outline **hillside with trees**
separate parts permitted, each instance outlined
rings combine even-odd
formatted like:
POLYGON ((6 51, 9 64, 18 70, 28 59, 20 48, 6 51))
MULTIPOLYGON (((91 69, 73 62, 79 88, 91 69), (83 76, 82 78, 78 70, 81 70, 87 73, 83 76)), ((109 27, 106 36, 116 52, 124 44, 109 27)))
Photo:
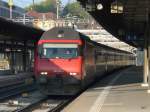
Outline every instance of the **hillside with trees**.
MULTIPOLYGON (((27 7, 26 6, 27 11, 32 10, 43 13, 51 12, 56 13, 56 7, 57 9, 56 0, 45 0, 41 2, 34 5, 35 6, 31 5, 27 7)), ((59 2, 61 3, 60 0, 59 2)))
POLYGON ((64 8, 62 12, 62 16, 66 16, 69 15, 78 17, 83 19, 84 18, 88 18, 89 16, 89 15, 82 7, 79 3, 80 2, 72 2, 74 3, 67 4, 64 8))
MULTIPOLYGON (((62 7, 61 4, 60 0, 59 0, 60 6, 59 5, 60 9, 59 7, 60 11, 59 10, 60 14, 60 17, 64 17, 64 18, 68 16, 82 18, 82 19, 90 17, 89 16, 89 14, 85 11, 83 10, 82 6, 79 6, 81 5, 77 2, 68 3, 64 8, 60 8, 62 7)), ((56 0, 47 0, 43 1, 34 5, 35 6, 31 5, 27 7, 26 6, 27 11, 32 10, 39 12, 45 13, 50 12, 52 12, 56 14, 57 7, 56 0)))

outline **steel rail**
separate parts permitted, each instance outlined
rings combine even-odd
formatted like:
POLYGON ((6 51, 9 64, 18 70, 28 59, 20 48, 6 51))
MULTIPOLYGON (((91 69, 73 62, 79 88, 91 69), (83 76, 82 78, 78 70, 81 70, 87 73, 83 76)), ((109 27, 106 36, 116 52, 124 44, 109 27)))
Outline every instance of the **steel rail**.
POLYGON ((72 101, 72 99, 68 99, 70 100, 63 101, 55 107, 52 109, 48 111, 50 112, 59 112, 72 101))
POLYGON ((46 96, 33 103, 29 105, 19 109, 12 111, 13 112, 29 112, 35 107, 39 105, 46 100, 47 100, 48 97, 46 96))
POLYGON ((5 91, 0 91, 0 101, 5 100, 16 95, 24 92, 36 90, 36 87, 33 85, 35 84, 31 85, 30 86, 28 85, 19 85, 14 87, 14 85, 11 89, 11 86, 9 89, 5 89, 5 91))

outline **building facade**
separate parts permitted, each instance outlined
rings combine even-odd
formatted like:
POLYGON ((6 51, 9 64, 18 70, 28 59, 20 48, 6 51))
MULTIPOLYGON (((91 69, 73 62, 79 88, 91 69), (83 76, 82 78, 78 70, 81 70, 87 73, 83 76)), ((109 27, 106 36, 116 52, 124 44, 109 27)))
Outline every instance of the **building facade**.
MULTIPOLYGON (((10 17, 10 11, 8 3, 1 0, 0 1, 0 17, 7 18, 9 19, 10 17)), ((12 18, 22 17, 25 12, 25 10, 24 9, 17 6, 13 6, 12 9, 12 18)))

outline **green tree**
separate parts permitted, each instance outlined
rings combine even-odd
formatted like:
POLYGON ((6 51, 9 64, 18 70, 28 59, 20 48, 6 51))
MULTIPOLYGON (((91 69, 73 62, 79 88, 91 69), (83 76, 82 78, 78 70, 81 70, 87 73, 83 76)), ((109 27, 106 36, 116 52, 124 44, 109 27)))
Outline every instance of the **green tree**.
POLYGON ((62 16, 65 16, 69 14, 73 16, 76 16, 80 18, 85 18, 89 17, 89 14, 84 10, 83 9, 81 5, 80 6, 79 2, 72 2, 74 3, 67 4, 64 8, 62 14, 62 16))
MULTIPOLYGON (((36 10, 35 11, 44 13, 47 12, 51 12, 56 13, 57 4, 56 3, 57 0, 45 0, 39 3, 34 5, 35 6, 31 5, 25 8, 28 10, 28 11, 32 9, 32 10, 36 10)), ((60 5, 61 4, 60 0, 59 1, 60 5)))

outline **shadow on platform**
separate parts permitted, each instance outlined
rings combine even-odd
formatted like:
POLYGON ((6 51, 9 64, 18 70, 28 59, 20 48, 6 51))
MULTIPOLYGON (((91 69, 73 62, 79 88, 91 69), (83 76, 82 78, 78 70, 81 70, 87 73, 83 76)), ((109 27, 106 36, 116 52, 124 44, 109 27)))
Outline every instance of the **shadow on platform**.
MULTIPOLYGON (((129 91, 128 89, 126 90, 125 88, 133 87, 132 88, 138 84, 142 83, 143 79, 143 68, 141 67, 131 66, 133 67, 127 68, 126 69, 119 71, 121 72, 116 72, 104 78, 98 82, 93 86, 92 85, 91 89, 86 90, 89 91, 94 91, 92 90, 97 91, 105 89, 102 87, 111 86, 112 86, 112 89, 116 89, 123 88, 125 89, 123 90, 119 90, 122 91, 129 91), (113 83, 110 83, 117 75, 121 75, 120 76, 115 82, 116 83, 111 84, 113 83)), ((139 91, 138 87, 136 90, 132 90, 135 91, 139 91)), ((141 88, 140 89, 141 91, 141 88)))

